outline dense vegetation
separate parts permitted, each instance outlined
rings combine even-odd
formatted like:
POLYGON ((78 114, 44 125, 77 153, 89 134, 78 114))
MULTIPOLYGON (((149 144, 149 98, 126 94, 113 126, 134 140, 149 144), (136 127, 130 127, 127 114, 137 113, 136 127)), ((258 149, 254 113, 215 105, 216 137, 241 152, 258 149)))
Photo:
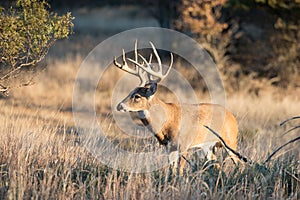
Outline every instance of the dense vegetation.
MULTIPOLYGON (((30 199, 34 198, 49 199, 164 199, 196 199, 200 198, 211 199, 264 199, 268 198, 277 199, 298 199, 300 194, 299 167, 299 162, 295 157, 289 156, 278 158, 265 165, 256 162, 251 165, 247 164, 233 167, 230 159, 222 163, 218 168, 217 164, 198 159, 192 160, 195 168, 187 167, 187 172, 181 177, 172 173, 172 168, 166 168, 155 172, 140 174, 111 169, 104 165, 92 156, 82 145, 78 145, 78 136, 57 135, 57 129, 42 128, 43 124, 36 124, 33 119, 22 123, 35 124, 35 128, 31 134, 25 133, 15 134, 19 128, 25 128, 29 125, 23 124, 9 128, 8 122, 1 128, 1 132, 6 128, 7 134, 1 136, 0 156, 0 198, 6 197, 10 199, 30 199), (16 135, 8 135, 12 133, 16 135)), ((265 154, 261 154, 259 159, 264 159, 265 154)))
MULTIPOLYGON (((5 9, 0 7, 0 54, 1 58, 0 63, 0 91, 4 93, 8 92, 9 88, 18 86, 13 84, 11 79, 17 79, 21 77, 16 77, 20 72, 23 67, 27 69, 34 66, 42 60, 56 40, 66 38, 72 31, 72 17, 70 13, 60 16, 56 13, 49 11, 49 5, 46 1, 32 0, 18 0, 12 7, 5 9)), ((30 78, 27 77, 27 81, 18 83, 24 85, 29 84, 30 78)))

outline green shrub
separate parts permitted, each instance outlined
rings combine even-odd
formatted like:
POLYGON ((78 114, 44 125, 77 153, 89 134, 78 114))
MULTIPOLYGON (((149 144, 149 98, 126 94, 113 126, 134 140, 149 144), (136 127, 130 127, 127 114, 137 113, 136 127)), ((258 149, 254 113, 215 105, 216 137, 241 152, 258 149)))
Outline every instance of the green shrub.
POLYGON ((61 16, 56 13, 49 11, 50 6, 45 0, 17 0, 14 6, 9 9, 0 8, 0 53, 1 57, 0 74, 0 91, 5 92, 10 88, 2 84, 9 78, 11 78, 24 67, 30 67, 41 61, 45 56, 50 48, 57 39, 67 38, 72 32, 72 26, 73 28, 71 12, 61 16))

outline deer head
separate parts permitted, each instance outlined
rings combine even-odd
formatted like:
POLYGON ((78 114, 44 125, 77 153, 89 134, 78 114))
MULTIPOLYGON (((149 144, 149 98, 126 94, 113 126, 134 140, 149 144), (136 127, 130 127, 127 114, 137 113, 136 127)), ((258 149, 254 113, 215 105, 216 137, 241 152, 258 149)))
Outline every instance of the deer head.
POLYGON ((148 110, 150 106, 150 103, 153 97, 157 90, 157 84, 165 78, 169 73, 173 63, 173 56, 171 52, 171 61, 169 67, 164 75, 163 72, 161 60, 154 45, 150 42, 152 49, 157 61, 158 66, 156 71, 154 65, 150 62, 152 62, 152 53, 150 56, 148 61, 140 54, 137 51, 137 40, 135 43, 134 59, 126 58, 125 53, 123 48, 122 59, 122 64, 118 63, 115 56, 114 61, 114 65, 119 68, 126 72, 138 77, 140 80, 140 85, 130 92, 128 96, 117 105, 117 110, 123 112, 135 112, 139 111, 148 110), (134 65, 132 68, 128 66, 127 60, 134 65), (139 63, 138 58, 140 58, 143 62, 139 63))

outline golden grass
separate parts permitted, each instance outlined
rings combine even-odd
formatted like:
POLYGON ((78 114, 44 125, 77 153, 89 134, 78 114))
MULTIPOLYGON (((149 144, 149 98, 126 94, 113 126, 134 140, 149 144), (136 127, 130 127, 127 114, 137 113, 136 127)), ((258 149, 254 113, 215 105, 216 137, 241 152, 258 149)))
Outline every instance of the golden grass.
MULTIPOLYGON (((114 170, 107 167, 100 162, 80 144, 80 138, 77 134, 71 113, 73 88, 75 77, 81 61, 79 57, 49 63, 47 70, 37 78, 37 84, 15 90, 8 99, 0 99, 0 132, 0 198, 17 199, 28 199, 32 198, 47 199, 169 199, 197 199, 201 198, 214 199, 234 199, 273 198, 277 199, 288 198, 295 199, 299 198, 300 184, 299 177, 300 171, 299 164, 299 143, 291 145, 294 149, 273 159, 271 163, 264 165, 260 164, 275 147, 296 136, 297 132, 282 136, 281 133, 293 124, 300 124, 299 120, 296 120, 286 127, 279 127, 279 123, 288 117, 299 115, 300 102, 298 95, 284 96, 276 95, 279 91, 269 91, 258 97, 241 92, 227 95, 227 107, 237 116, 240 127, 240 136, 239 151, 253 160, 255 164, 236 167, 228 167, 227 163, 216 169, 212 163, 206 163, 204 159, 193 160, 196 168, 187 167, 186 172, 183 177, 176 176, 167 168, 155 172, 142 174, 128 173, 121 170, 114 170)), ((105 124, 109 132, 111 138, 118 136, 118 140, 121 144, 123 138, 118 129, 113 127, 113 120, 104 116, 109 116, 110 108, 110 92, 107 91, 106 100, 97 102, 96 108, 99 120, 105 124)), ((117 76, 112 80, 116 80, 122 73, 107 72, 108 79, 112 73, 117 76)), ((113 86, 111 82, 103 80, 107 90, 113 86)), ((133 145, 132 141, 126 145, 133 145)))
POLYGON ((79 56, 74 57, 69 57, 64 60, 57 60, 53 61, 49 59, 47 63, 46 69, 38 74, 39 75, 34 78, 35 84, 29 87, 25 87, 13 90, 11 96, 15 102, 19 101, 21 105, 22 104, 30 104, 34 106, 46 107, 50 107, 55 110, 60 109, 70 109, 72 104, 73 88, 76 76, 77 70, 78 70, 83 59, 79 56))

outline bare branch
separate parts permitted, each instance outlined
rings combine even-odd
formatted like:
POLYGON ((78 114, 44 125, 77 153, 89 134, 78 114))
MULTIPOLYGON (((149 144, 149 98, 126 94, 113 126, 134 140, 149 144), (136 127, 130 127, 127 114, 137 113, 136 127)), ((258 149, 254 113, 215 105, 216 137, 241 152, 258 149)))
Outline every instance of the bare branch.
POLYGON ((286 146, 292 143, 298 141, 296 140, 300 140, 300 136, 298 137, 297 137, 291 140, 277 148, 272 154, 268 156, 268 158, 263 162, 265 163, 269 162, 274 155, 286 146))
POLYGON ((216 132, 209 127, 205 125, 202 125, 206 128, 211 132, 217 137, 219 138, 225 147, 225 148, 229 150, 241 160, 245 162, 249 162, 251 165, 252 161, 251 160, 243 156, 238 152, 233 149, 229 146, 228 146, 222 137, 216 132))
POLYGON ((295 119, 299 119, 300 117, 300 116, 297 116, 287 119, 279 124, 281 125, 279 126, 282 126, 288 122, 295 119))
POLYGON ((281 136, 283 136, 290 132, 299 128, 300 128, 300 124, 299 126, 296 126, 284 132, 281 136))
POLYGON ((289 172, 286 170, 284 170, 284 172, 291 176, 293 178, 300 183, 300 179, 290 172, 289 172))
POLYGON ((21 69, 21 66, 18 67, 10 71, 6 74, 0 78, 0 80, 2 80, 10 76, 17 71, 21 69))
POLYGON ((0 87, 0 92, 4 93, 8 91, 8 88, 5 86, 1 84, 0 85, 1 89, 0 87))

